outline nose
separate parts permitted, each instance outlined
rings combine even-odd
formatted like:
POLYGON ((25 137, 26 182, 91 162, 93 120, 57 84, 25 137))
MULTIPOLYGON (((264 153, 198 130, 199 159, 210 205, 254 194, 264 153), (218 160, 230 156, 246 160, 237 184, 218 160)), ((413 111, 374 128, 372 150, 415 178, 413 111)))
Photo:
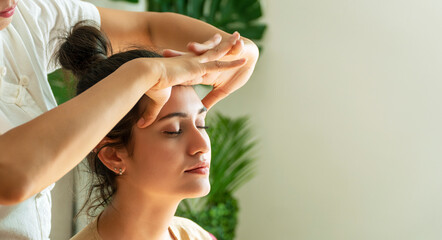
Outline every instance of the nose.
POLYGON ((203 130, 202 130, 195 127, 191 129, 191 134, 189 134, 189 138, 188 153, 193 156, 194 155, 207 153, 211 151, 210 140, 208 134, 203 130))

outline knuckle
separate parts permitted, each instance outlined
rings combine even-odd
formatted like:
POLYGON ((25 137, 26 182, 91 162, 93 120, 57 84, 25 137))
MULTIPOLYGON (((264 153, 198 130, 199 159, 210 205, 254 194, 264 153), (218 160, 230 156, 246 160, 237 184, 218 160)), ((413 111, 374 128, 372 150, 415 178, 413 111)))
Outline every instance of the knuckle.
POLYGON ((223 67, 223 63, 219 61, 215 61, 215 65, 218 69, 219 70, 223 67))

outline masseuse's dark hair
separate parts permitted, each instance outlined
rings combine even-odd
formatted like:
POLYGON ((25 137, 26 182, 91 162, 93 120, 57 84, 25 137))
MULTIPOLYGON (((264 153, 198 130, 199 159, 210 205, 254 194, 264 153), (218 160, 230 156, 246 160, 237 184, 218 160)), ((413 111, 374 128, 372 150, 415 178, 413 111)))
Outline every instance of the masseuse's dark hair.
MULTIPOLYGON (((76 95, 80 94, 111 74, 124 63, 137 58, 142 58, 163 57, 153 52, 141 49, 131 50, 113 54, 110 42, 106 36, 102 33, 94 22, 88 21, 83 21, 76 24, 64 38, 55 57, 61 65, 63 69, 70 70, 77 80, 76 95)), ((89 205, 86 212, 90 216, 96 216, 97 210, 108 205, 116 191, 116 180, 117 174, 106 167, 98 158, 97 154, 103 147, 96 151, 92 151, 87 157, 88 163, 92 173, 93 182, 89 191, 87 200, 82 209, 89 205)), ((130 147, 130 142, 133 126, 141 116, 142 112, 138 102, 117 124, 106 136, 116 142, 104 146, 106 147, 130 147)))

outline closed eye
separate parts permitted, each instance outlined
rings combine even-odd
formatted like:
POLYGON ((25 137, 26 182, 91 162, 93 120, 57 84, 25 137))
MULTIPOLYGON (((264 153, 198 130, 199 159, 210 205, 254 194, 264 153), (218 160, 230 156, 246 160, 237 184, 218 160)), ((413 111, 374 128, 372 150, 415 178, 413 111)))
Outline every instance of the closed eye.
POLYGON ((163 131, 164 134, 171 135, 178 135, 182 133, 182 130, 180 129, 177 131, 163 131))
MULTIPOLYGON (((164 134, 173 136, 174 135, 179 135, 183 132, 182 129, 177 130, 179 131, 163 131, 164 134)), ((209 126, 197 126, 198 129, 202 129, 206 130, 209 129, 209 126)))

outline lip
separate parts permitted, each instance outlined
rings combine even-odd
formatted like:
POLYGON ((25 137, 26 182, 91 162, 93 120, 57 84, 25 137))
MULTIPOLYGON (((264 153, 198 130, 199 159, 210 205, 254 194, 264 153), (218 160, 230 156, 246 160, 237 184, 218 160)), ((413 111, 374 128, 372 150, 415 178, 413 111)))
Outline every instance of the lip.
POLYGON ((11 17, 14 14, 16 6, 18 5, 16 4, 13 5, 13 6, 4 10, 0 12, 0 17, 7 18, 11 17))
POLYGON ((209 169, 210 165, 206 162, 199 162, 199 163, 195 165, 184 171, 186 173, 198 174, 207 175, 209 173, 209 169))

